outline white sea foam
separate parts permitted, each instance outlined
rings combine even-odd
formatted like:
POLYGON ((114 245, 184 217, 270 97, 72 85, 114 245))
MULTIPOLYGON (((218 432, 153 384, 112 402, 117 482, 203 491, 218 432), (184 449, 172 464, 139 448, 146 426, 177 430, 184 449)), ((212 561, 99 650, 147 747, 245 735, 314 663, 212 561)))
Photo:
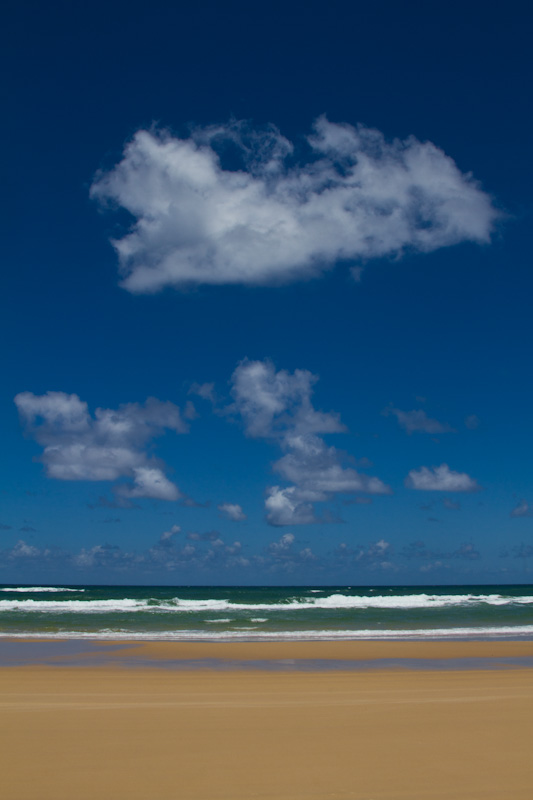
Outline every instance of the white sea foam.
POLYGON ((326 597, 300 597, 277 603, 237 603, 224 599, 195 600, 175 598, 167 600, 155 599, 133 599, 129 598, 100 600, 37 600, 29 599, 0 601, 0 612, 5 611, 52 613, 105 613, 159 612, 175 613, 260 611, 274 613, 308 611, 313 609, 332 610, 355 610, 376 609, 401 610, 462 607, 522 605, 533 604, 533 596, 512 597, 494 594, 488 595, 435 595, 423 594, 401 595, 376 595, 370 596, 333 594, 326 597))
POLYGON ((27 599, 21 600, 0 600, 0 612, 7 611, 14 611, 48 613, 115 613, 123 611, 141 611, 160 610, 157 606, 149 606, 145 600, 125 599, 119 600, 112 599, 87 601, 81 600, 50 600, 52 601, 27 599))
POLYGON ((48 586, 46 587, 27 587, 5 588, 1 588, 0 591, 2 592, 33 593, 39 593, 46 592, 50 593, 77 592, 85 592, 86 589, 58 587, 52 587, 48 586))
POLYGON ((242 629, 238 630, 216 632, 195 630, 189 631, 134 632, 123 630, 106 629, 95 632, 78 631, 74 630, 54 633, 12 633, 0 632, 0 639, 56 639, 115 640, 178 641, 202 640, 207 641, 259 640, 263 641, 282 640, 305 640, 309 641, 322 640, 410 640, 483 639, 530 639, 533 635, 533 625, 526 626, 500 626, 394 630, 342 630, 338 631, 324 630, 290 631, 267 632, 242 629))

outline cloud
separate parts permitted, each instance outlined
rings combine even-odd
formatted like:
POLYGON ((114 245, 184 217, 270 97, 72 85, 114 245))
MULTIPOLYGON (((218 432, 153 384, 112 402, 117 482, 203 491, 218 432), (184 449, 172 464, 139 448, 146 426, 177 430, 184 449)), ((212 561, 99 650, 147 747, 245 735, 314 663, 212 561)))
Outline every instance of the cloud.
POLYGON ((182 495, 179 502, 181 506, 185 507, 196 508, 209 508, 211 504, 209 500, 201 502, 196 500, 190 496, 182 495))
POLYGON ((533 516, 533 510, 530 505, 526 500, 522 499, 510 513, 511 518, 528 517, 533 516))
POLYGON ((181 493, 177 486, 169 480, 159 468, 155 467, 142 466, 133 468, 134 486, 127 486, 122 484, 116 487, 117 494, 127 498, 150 498, 171 501, 176 501, 181 497, 181 493))
MULTIPOLYGON (((71 575, 74 571, 102 576, 107 573, 142 575, 159 574, 163 572, 176 572, 180 574, 180 580, 185 581, 192 576, 197 578, 206 573, 218 575, 227 570, 241 570, 253 566, 265 567, 266 561, 263 555, 254 556, 251 560, 243 556, 243 545, 237 541, 226 544, 215 531, 199 534, 193 543, 179 543, 181 528, 174 524, 169 530, 163 532, 153 545, 143 550, 126 550, 115 544, 103 543, 76 551, 61 550, 52 548, 41 549, 20 539, 15 546, 0 551, 0 567, 24 569, 29 566, 33 571, 37 568, 44 573, 48 571, 54 573, 59 569, 71 575)), ((268 564, 273 565, 276 559, 271 558, 268 564)))
POLYGON ((409 435, 415 432, 422 432, 430 434, 438 434, 456 431, 446 423, 442 423, 435 419, 429 418, 424 410, 414 410, 407 412, 391 407, 387 409, 382 413, 386 416, 393 415, 397 418, 399 424, 409 435))
POLYGON ((467 429, 473 430, 478 428, 481 422, 477 415, 473 414, 465 417, 464 423, 467 429))
POLYGON ((192 541, 201 541, 222 544, 223 542, 220 532, 216 530, 210 530, 202 533, 196 532, 188 532, 186 535, 187 540, 192 541))
POLYGON ((471 175, 462 173, 451 158, 431 142, 420 142, 415 138, 387 141, 381 132, 361 125, 335 124, 320 116, 299 152, 273 125, 257 131, 243 122, 193 129, 188 138, 178 138, 163 130, 139 130, 125 147, 122 160, 109 171, 97 174, 90 195, 104 205, 127 210, 134 220, 128 232, 112 241, 119 259, 123 287, 134 293, 154 293, 164 288, 203 284, 273 285, 317 277, 340 261, 352 264, 354 278, 360 278, 361 264, 369 259, 400 255, 406 252, 427 252, 466 241, 487 243, 499 214, 471 175))
MULTIPOLYGON (((454 568, 480 561, 481 555, 472 543, 463 544, 453 550, 441 552, 430 548, 418 540, 397 552, 391 543, 382 538, 365 544, 350 545, 343 543, 327 554, 317 554, 292 532, 285 533, 259 550, 249 553, 241 541, 226 542, 218 531, 188 532, 183 540, 180 525, 174 525, 161 534, 153 544, 142 550, 127 550, 115 544, 101 543, 76 551, 36 547, 20 539, 15 546, 0 551, 0 568, 37 570, 57 574, 57 569, 72 576, 73 572, 92 574, 100 582, 105 574, 129 575, 127 580, 135 582, 140 576, 173 574, 174 585, 195 582, 217 582, 226 573, 228 582, 245 584, 252 577, 263 581, 266 574, 308 574, 307 583, 333 584, 340 570, 352 575, 358 572, 396 572, 417 566, 421 572, 454 568)), ((531 558, 533 545, 522 545, 502 552, 500 557, 531 558)), ((88 577, 78 582, 91 583, 88 577)))
POLYGON ((178 573, 180 581, 185 582, 191 578, 205 582, 205 575, 219 576, 225 572, 236 572, 241 574, 250 569, 263 576, 267 572, 291 572, 300 566, 315 566, 317 559, 309 548, 300 549, 294 546, 295 536, 288 534, 259 553, 246 557, 241 541, 225 542, 218 531, 186 534, 186 543, 180 541, 181 527, 174 524, 169 530, 163 532, 154 544, 143 550, 126 550, 115 544, 103 543, 84 548, 76 552, 51 548, 41 549, 20 539, 15 546, 0 551, 0 567, 22 569, 29 567, 55 573, 59 568, 71 575, 73 571, 97 575, 114 574, 144 575, 168 573, 178 573))
POLYGON ((459 558, 469 560, 474 560, 480 558, 481 556, 480 552, 476 549, 472 543, 465 543, 451 553, 451 558, 459 558))
POLYGON ((296 486, 281 488, 277 486, 268 487, 265 503, 266 517, 270 525, 279 526, 310 524, 319 521, 312 504, 309 500, 320 500, 321 496, 304 492, 300 491, 296 486))
POLYGON ((399 554, 400 557, 408 560, 417 559, 433 562, 432 568, 443 567, 445 563, 454 560, 471 561, 481 559, 481 554, 472 543, 464 543, 455 549, 450 551, 442 551, 434 550, 426 546, 423 541, 414 541, 402 548, 399 554))
POLYGON ((228 410, 237 412, 244 422, 246 434, 253 438, 281 438, 289 429, 299 434, 338 433, 346 430, 336 412, 323 413, 315 410, 311 402, 312 390, 319 377, 306 370, 296 370, 292 373, 286 370, 277 371, 270 361, 251 361, 244 359, 235 370, 232 377, 232 392, 235 402, 228 410))
POLYGON ((44 449, 41 458, 49 477, 67 481, 116 481, 122 478, 130 479, 131 483, 119 483, 115 487, 119 505, 131 505, 131 498, 149 498, 165 500, 176 500, 182 497, 178 487, 166 477, 161 466, 146 452, 151 440, 169 430, 182 434, 188 431, 188 426, 181 416, 179 408, 172 403, 150 398, 143 404, 133 403, 121 405, 117 410, 97 408, 93 417, 89 413, 87 404, 74 394, 69 395, 62 392, 49 392, 45 395, 37 396, 30 392, 23 392, 14 397, 20 417, 28 435, 35 439, 44 449))
POLYGON ((188 420, 192 420, 197 419, 199 415, 194 405, 191 401, 187 401, 184 408, 183 415, 184 419, 188 420))
POLYGON ((169 530, 162 533, 160 537, 160 542, 169 542, 177 535, 181 532, 181 527, 175 523, 169 530))
POLYGON ((8 561, 18 561, 39 560, 46 557, 50 554, 50 550, 41 550, 34 546, 28 544, 23 540, 19 540, 12 548, 4 552, 3 554, 8 561))
POLYGON ((193 383, 190 387, 188 393, 199 397, 204 400, 207 400, 214 404, 215 402, 215 398, 214 383, 205 383, 201 384, 197 383, 193 383))
POLYGON ((328 447, 320 437, 311 434, 293 435, 288 434, 284 439, 283 447, 289 451, 272 466, 285 479, 298 485, 302 490, 311 494, 355 493, 360 492, 372 494, 388 494, 389 490, 380 479, 362 474, 351 468, 344 468, 339 464, 340 456, 339 451, 333 447, 328 447))
POLYGON ((186 535, 187 543, 183 545, 177 545, 177 537, 181 530, 179 526, 175 525, 168 531, 163 533, 158 542, 146 551, 137 554, 135 563, 147 572, 163 568, 167 571, 177 571, 185 569, 188 573, 225 570, 246 567, 250 566, 250 561, 242 555, 242 544, 237 541, 227 545, 221 537, 219 531, 209 531, 201 533, 191 532, 186 535))
POLYGON ((472 492, 478 491, 480 487, 477 482, 465 473, 461 473, 450 470, 447 464, 443 464, 437 467, 429 468, 424 466, 417 470, 410 470, 404 484, 409 488, 417 490, 430 491, 439 491, 472 492))
POLYGON ((500 554, 500 558, 506 558, 512 556, 513 558, 517 558, 527 560, 533 556, 533 545, 529 544, 522 543, 520 545, 516 545, 512 547, 508 550, 503 550, 500 554))
POLYGON ((111 499, 105 496, 101 495, 93 502, 87 504, 87 507, 91 509, 103 508, 112 509, 140 509, 139 505, 124 497, 119 496, 115 496, 111 499))
POLYGON ((267 552, 275 554, 284 553, 288 552, 292 547, 293 543, 294 545, 295 538, 294 534, 290 533, 286 533, 281 536, 279 540, 270 543, 267 548, 267 552))
POLYGON ((294 534, 290 533, 285 533, 277 540, 270 542, 266 548, 264 557, 256 557, 254 560, 269 572, 274 572, 281 571, 290 573, 303 566, 308 567, 310 564, 316 567, 320 567, 319 560, 311 548, 307 547, 299 549, 296 543, 296 538, 294 534))
POLYGON ((444 507, 449 510, 460 510, 461 506, 460 502, 456 501, 451 500, 453 499, 448 498, 444 498, 442 502, 444 507))
POLYGON ((365 493, 370 494, 389 494, 391 489, 378 478, 367 476, 350 467, 343 467, 344 455, 334 447, 327 445, 320 434, 340 433, 346 430, 337 413, 317 411, 312 404, 313 387, 318 377, 305 370, 295 370, 292 374, 286 370, 277 371, 270 361, 244 361, 239 364, 232 377, 232 394, 235 401, 226 411, 241 417, 248 437, 269 439, 277 442, 284 455, 273 464, 273 470, 292 485, 283 487, 279 485, 268 487, 265 503, 267 522, 277 526, 307 524, 328 520, 333 521, 331 517, 321 517, 316 514, 313 503, 327 501, 337 494, 365 493))
POLYGON ((336 549, 333 554, 335 562, 338 567, 346 567, 347 565, 372 571, 397 571, 398 567, 392 560, 394 550, 391 544, 383 539, 377 541, 366 545, 359 545, 351 546, 345 543, 341 543, 336 549))
POLYGON ((138 563, 139 559, 135 554, 124 551, 117 545, 102 544, 94 546, 88 549, 82 548, 79 553, 70 555, 67 559, 72 562, 72 566, 83 569, 110 569, 120 571, 127 571, 138 563))
POLYGON ((227 518, 234 521, 244 521, 247 517, 242 508, 239 504, 223 503, 217 506, 217 507, 221 514, 227 518))

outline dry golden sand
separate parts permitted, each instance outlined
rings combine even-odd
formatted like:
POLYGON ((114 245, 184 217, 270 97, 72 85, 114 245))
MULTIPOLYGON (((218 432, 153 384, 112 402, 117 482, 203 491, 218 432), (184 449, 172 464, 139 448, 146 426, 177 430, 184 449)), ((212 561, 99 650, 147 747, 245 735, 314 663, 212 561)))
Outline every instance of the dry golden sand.
POLYGON ((119 651, 111 666, 0 668, 0 793, 7 800, 322 800, 480 800, 531 800, 533 796, 533 669, 419 671, 397 670, 299 672, 189 670, 120 667, 122 654, 137 652, 140 658, 229 658, 234 660, 280 658, 431 658, 533 655, 532 643, 317 643, 210 644, 154 643, 119 651))

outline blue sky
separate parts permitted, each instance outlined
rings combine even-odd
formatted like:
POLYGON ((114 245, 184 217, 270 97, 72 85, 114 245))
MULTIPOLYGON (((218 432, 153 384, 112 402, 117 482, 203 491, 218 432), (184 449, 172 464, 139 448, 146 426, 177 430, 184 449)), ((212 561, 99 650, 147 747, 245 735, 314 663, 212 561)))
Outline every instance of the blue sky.
POLYGON ((166 3, 7 3, 2 36, 4 128, 3 276, 1 319, 4 360, 0 413, 3 446, 0 527, 0 580, 125 583, 472 583, 529 581, 533 526, 531 390, 531 84, 530 12, 514 1, 496 9, 477 2, 439 4, 393 3, 166 3))

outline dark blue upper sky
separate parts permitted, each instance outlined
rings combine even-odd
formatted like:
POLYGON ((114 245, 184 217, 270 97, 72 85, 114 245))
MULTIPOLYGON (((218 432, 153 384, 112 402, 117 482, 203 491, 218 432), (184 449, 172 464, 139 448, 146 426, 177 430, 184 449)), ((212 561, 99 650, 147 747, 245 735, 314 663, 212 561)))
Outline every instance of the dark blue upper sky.
POLYGON ((423 583, 524 581, 533 547, 531 316, 531 11, 524 4, 303 2, 96 3, 7 2, 2 21, 3 276, 1 319, 5 355, 0 406, 3 446, 0 581, 217 583, 423 583))

